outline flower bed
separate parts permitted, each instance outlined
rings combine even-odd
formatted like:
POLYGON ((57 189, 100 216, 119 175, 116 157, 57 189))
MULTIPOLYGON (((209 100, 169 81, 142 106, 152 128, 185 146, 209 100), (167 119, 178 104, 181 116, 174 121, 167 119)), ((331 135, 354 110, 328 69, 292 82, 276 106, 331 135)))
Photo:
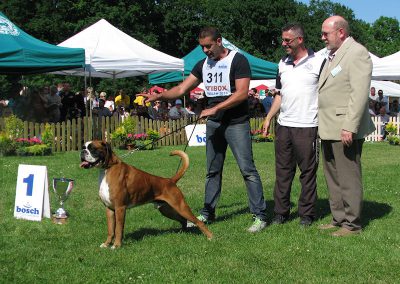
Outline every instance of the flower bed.
POLYGON ((35 137, 29 138, 25 138, 17 137, 22 134, 20 133, 20 129, 22 129, 23 122, 14 116, 11 116, 5 120, 6 126, 6 131, 1 133, 0 134, 0 155, 5 156, 17 155, 20 156, 29 156, 48 155, 52 154, 52 149, 51 147, 54 137, 48 123, 45 127, 45 129, 41 135, 42 139, 35 137))
POLYGON ((274 140, 274 135, 272 134, 268 134, 266 137, 263 133, 261 129, 256 129, 258 130, 252 130, 251 133, 251 137, 252 141, 257 142, 255 143, 264 142, 273 142, 274 140))

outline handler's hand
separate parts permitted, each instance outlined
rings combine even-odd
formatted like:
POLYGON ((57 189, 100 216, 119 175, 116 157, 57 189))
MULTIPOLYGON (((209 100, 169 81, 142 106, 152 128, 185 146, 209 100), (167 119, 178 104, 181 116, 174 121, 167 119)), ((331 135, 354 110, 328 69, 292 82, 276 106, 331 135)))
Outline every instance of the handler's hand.
POLYGON ((200 118, 202 118, 214 115, 218 112, 217 111, 215 108, 210 108, 208 109, 204 109, 200 114, 200 118))
POLYGON ((263 123, 262 132, 263 135, 266 136, 269 134, 270 120, 266 119, 265 119, 263 123))
POLYGON ((146 99, 145 100, 144 102, 146 103, 158 100, 160 100, 162 96, 162 95, 160 92, 159 94, 155 93, 151 94, 147 93, 139 93, 141 94, 136 94, 136 96, 142 96, 146 99))
POLYGON ((349 147, 350 146, 352 145, 353 139, 353 133, 349 131, 342 129, 341 134, 341 140, 344 145, 349 147))

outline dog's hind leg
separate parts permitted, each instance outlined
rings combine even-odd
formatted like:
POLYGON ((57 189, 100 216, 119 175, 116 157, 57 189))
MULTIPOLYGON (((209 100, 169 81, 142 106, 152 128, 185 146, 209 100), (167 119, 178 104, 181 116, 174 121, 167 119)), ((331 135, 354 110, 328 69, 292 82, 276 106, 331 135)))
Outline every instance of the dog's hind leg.
POLYGON ((159 210, 162 215, 170 219, 177 221, 182 225, 182 229, 186 229, 187 225, 187 220, 180 215, 166 202, 162 201, 163 202, 155 202, 155 207, 159 210))
POLYGON ((113 239, 115 230, 115 215, 114 211, 108 208, 106 208, 107 224, 108 231, 108 235, 106 241, 99 246, 103 248, 104 248, 108 247, 111 243, 113 239))
POLYGON ((206 235, 209 240, 211 240, 213 236, 212 234, 205 225, 205 224, 195 217, 190 208, 187 204, 181 191, 177 187, 173 187, 168 189, 166 194, 164 193, 160 199, 162 199, 168 203, 177 213, 187 220, 193 223, 206 235))

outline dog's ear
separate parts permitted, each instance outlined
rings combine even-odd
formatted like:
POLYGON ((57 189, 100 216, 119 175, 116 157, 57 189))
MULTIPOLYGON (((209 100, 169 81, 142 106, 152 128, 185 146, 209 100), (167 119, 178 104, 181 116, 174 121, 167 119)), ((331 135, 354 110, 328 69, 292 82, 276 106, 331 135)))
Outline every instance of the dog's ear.
POLYGON ((112 153, 111 144, 105 141, 102 141, 102 146, 103 146, 105 150, 104 165, 107 168, 111 158, 112 158, 112 153))

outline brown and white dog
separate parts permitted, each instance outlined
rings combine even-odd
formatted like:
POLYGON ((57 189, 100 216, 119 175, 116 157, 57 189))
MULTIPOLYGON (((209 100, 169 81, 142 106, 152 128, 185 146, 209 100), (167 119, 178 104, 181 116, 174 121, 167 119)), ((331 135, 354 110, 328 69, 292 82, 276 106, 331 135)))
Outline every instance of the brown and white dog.
POLYGON ((189 159, 186 153, 179 151, 172 151, 170 155, 177 155, 181 157, 183 163, 178 172, 171 178, 165 178, 152 175, 136 168, 121 161, 113 152, 109 143, 98 141, 90 141, 85 143, 84 149, 81 152, 81 167, 86 169, 95 167, 104 169, 105 173, 100 185, 99 194, 102 201, 106 207, 108 234, 107 240, 100 247, 107 247, 114 241, 112 248, 117 248, 121 246, 123 234, 126 209, 147 203, 154 202, 162 214, 169 218, 180 222, 183 228, 186 228, 187 220, 195 224, 206 235, 208 239, 212 239, 212 234, 205 225, 205 224, 196 218, 187 204, 182 193, 175 183, 183 176, 189 165, 189 159))

